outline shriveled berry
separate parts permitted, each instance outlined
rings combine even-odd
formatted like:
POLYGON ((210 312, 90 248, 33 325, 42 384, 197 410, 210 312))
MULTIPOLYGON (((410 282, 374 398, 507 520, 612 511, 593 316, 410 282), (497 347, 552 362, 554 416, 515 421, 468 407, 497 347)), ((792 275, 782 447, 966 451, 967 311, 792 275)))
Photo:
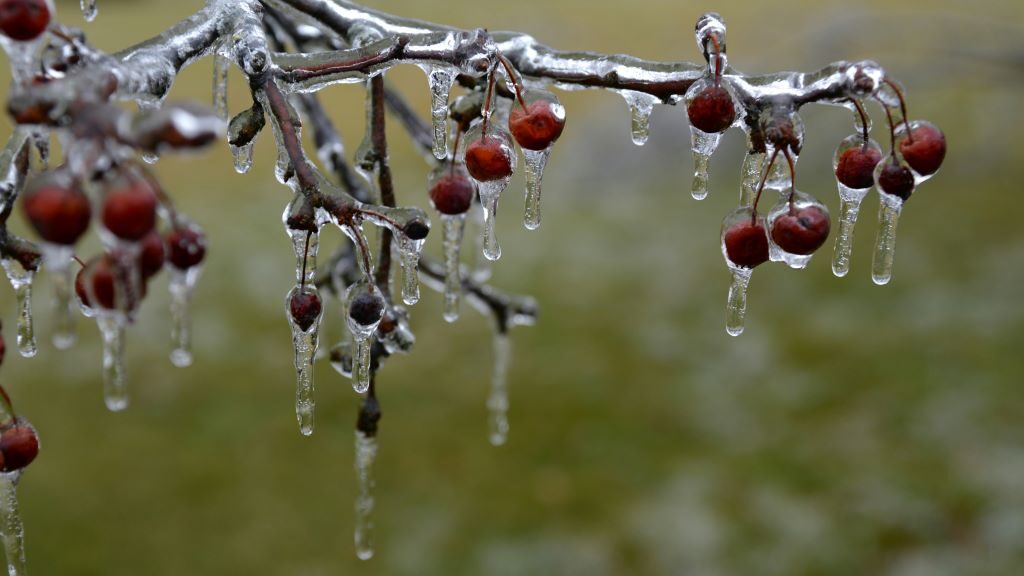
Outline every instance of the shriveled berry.
POLYGON ((881 158, 881 152, 873 147, 855 146, 844 151, 838 161, 835 172, 838 181, 849 188, 859 190, 870 188, 874 183, 874 170, 881 158))
POLYGON ((503 143, 501 139, 491 136, 484 136, 470 143, 465 150, 465 164, 471 176, 478 181, 490 181, 502 179, 511 175, 513 171, 511 152, 503 143))
POLYGON ((765 228, 760 222, 754 222, 745 219, 730 226, 723 237, 728 260, 737 266, 745 268, 753 268, 769 260, 769 248, 765 228))
POLYGON ((322 310, 322 301, 319 295, 312 291, 295 291, 292 295, 289 302, 289 310, 292 318, 303 332, 308 331, 320 315, 322 310))
POLYGON ((789 254, 806 255, 814 253, 819 247, 823 245, 830 232, 830 222, 828 214, 817 206, 808 206, 788 212, 774 221, 771 231, 773 242, 789 254))
POLYGON ((429 191, 430 200, 435 209, 445 215, 456 215, 466 213, 471 206, 475 191, 473 184, 464 174, 456 171, 450 171, 435 180, 429 191))
POLYGON ((184 226, 173 229, 167 233, 165 240, 168 252, 167 259, 172 265, 180 270, 186 270, 199 264, 204 260, 206 249, 206 239, 204 234, 193 227, 184 226))
POLYGON ((884 192, 898 197, 906 201, 911 195, 914 189, 915 183, 914 176, 910 169, 903 165, 896 162, 886 162, 879 173, 877 180, 879 188, 884 192))
POLYGON ((88 198, 78 186, 58 178, 49 178, 43 176, 28 184, 24 193, 23 210, 29 222, 43 240, 54 244, 67 245, 74 244, 88 228, 91 216, 91 206, 88 198))
POLYGON ((140 272, 145 280, 157 274, 163 267, 165 260, 165 249, 163 237, 154 229, 141 242, 141 249, 139 259, 140 272))
POLYGON ((371 326, 379 322, 383 316, 384 308, 384 302, 382 298, 369 292, 361 292, 354 297, 349 304, 349 317, 360 326, 371 326))
POLYGON ((724 131, 734 123, 736 116, 735 107, 731 96, 728 91, 720 86, 707 86, 698 93, 688 104, 687 111, 691 125, 706 133, 719 133, 724 131))
POLYGON ((525 109, 520 106, 513 107, 509 116, 509 128, 516 141, 522 148, 532 150, 545 150, 560 137, 565 125, 565 118, 564 107, 557 103, 542 99, 538 99, 526 105, 525 109))
POLYGON ((106 191, 102 211, 102 221, 107 230, 119 238, 126 240, 140 240, 152 231, 156 225, 157 209, 157 196, 150 183, 141 176, 117 180, 116 184, 106 191))
POLYGON ((37 433, 29 426, 17 423, 15 426, 4 431, 0 438, 0 451, 3 455, 3 471, 8 472, 22 469, 29 465, 37 457, 39 450, 39 443, 37 433))
POLYGON ((37 38, 46 30, 51 18, 50 6, 47 0, 0 0, 0 32, 14 40, 21 41, 27 41, 37 38))
POLYGON ((912 169, 921 175, 927 176, 935 173, 943 162, 946 152, 946 144, 943 132, 939 129, 929 124, 917 124, 910 132, 909 136, 905 135, 899 144, 899 148, 903 158, 912 169))

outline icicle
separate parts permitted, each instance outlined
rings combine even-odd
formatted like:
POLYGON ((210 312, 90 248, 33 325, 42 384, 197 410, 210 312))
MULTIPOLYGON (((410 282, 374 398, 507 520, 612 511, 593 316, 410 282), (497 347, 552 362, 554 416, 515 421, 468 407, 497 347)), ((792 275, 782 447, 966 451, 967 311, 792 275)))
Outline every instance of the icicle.
POLYGON ((16 259, 4 258, 1 263, 11 284, 15 291, 18 311, 17 342, 19 351, 22 356, 28 358, 35 356, 37 349, 35 336, 31 302, 32 294, 32 287, 35 271, 25 269, 16 259))
POLYGON ((179 367, 189 367, 193 362, 192 349, 190 303, 193 292, 202 270, 202 266, 196 265, 182 271, 174 266, 169 267, 170 277, 169 281, 170 303, 172 322, 172 330, 171 334, 172 348, 170 359, 173 365, 179 367))
POLYGON ((858 218, 860 206, 869 189, 858 190, 846 187, 843 183, 838 183, 840 200, 839 230, 836 236, 832 264, 832 269, 835 276, 844 277, 849 271, 852 252, 855 225, 858 218))
POLYGON ((353 362, 353 387, 356 392, 361 394, 366 392, 369 388, 371 372, 371 349, 372 337, 384 316, 385 308, 385 300, 376 285, 369 282, 360 282, 350 286, 346 294, 346 304, 348 312, 346 317, 347 325, 352 335, 356 345, 356 353, 353 362))
POLYGON ((539 151, 522 149, 525 165, 526 189, 526 195, 524 225, 527 229, 533 230, 539 227, 541 220, 541 198, 543 173, 551 152, 551 146, 546 149, 539 151))
POLYGON ((485 234, 483 233, 485 226, 485 218, 486 214, 481 203, 478 210, 473 209, 473 219, 477 232, 474 236, 474 244, 472 276, 473 280, 480 282, 485 282, 490 279, 492 273, 493 265, 491 260, 483 256, 485 234))
POLYGON ((27 572, 27 567, 24 543, 24 529, 19 510, 17 495, 17 486, 22 470, 0 473, 0 526, 7 562, 8 576, 25 576, 27 572))
POLYGON ((765 154, 761 153, 748 151, 744 158, 741 170, 741 194, 739 206, 744 207, 752 206, 762 174, 765 160, 765 154))
POLYGON ((425 65, 421 67, 427 75, 431 97, 431 112, 433 127, 433 154, 438 159, 444 159, 448 157, 447 141, 448 123, 448 104, 450 90, 456 77, 455 69, 448 67, 425 65))
POLYGON ((374 487, 373 466, 377 455, 378 447, 376 437, 367 435, 357 429, 355 437, 355 466, 358 484, 358 491, 355 503, 356 519, 354 538, 357 557, 362 560, 368 560, 374 556, 372 514, 374 506, 374 487))
POLYGON ((371 370, 371 340, 370 336, 354 335, 356 346, 356 354, 354 359, 353 372, 353 388, 356 393, 363 394, 368 390, 371 370))
POLYGON ((44 129, 30 129, 31 137, 35 148, 38 154, 41 164, 41 169, 45 171, 49 169, 49 161, 51 153, 50 138, 50 134, 48 130, 44 129))
POLYGON ((253 151, 255 139, 242 146, 237 146, 231 145, 230 148, 234 162, 234 167, 237 173, 244 174, 249 171, 253 163, 253 151))
POLYGON ((507 373, 511 355, 511 343, 507 333, 496 329, 493 340, 494 361, 490 393, 487 402, 489 413, 489 440, 492 445, 499 446, 506 443, 509 427, 507 414, 509 405, 507 386, 507 373))
POLYGON ((508 184, 508 178, 500 180, 485 182, 480 182, 478 192, 484 212, 483 239, 483 254, 488 260, 495 261, 501 258, 501 249, 496 236, 495 228, 496 216, 500 194, 508 184))
POLYGON ((708 191, 708 171, 710 158, 718 146, 721 139, 721 133, 706 133, 692 126, 690 126, 691 144, 695 171, 692 186, 691 194, 694 199, 699 200, 706 198, 708 191))
POLYGON ((344 377, 351 379, 353 376, 353 361, 351 343, 347 342, 340 342, 332 348, 329 355, 331 364, 335 371, 344 377))
MULTIPOLYGON (((153 97, 144 97, 136 100, 137 105, 140 112, 150 112, 158 110, 161 104, 161 100, 153 97)), ((159 160, 159 156, 157 153, 149 151, 145 151, 141 153, 142 160, 148 164, 154 164, 159 160)))
POLYGON ((222 49, 217 49, 214 54, 213 73, 213 104, 215 112, 222 120, 227 121, 229 113, 228 97, 229 73, 231 61, 228 54, 222 49))
POLYGON ((885 285, 890 281, 893 267, 897 225, 903 204, 903 200, 897 196, 880 191, 879 225, 872 265, 872 281, 878 285, 885 285))
POLYGON ((296 371, 296 416, 301 435, 310 436, 314 430, 315 389, 314 378, 314 361, 319 344, 319 329, 322 317, 322 309, 311 324, 304 330, 296 320, 291 300, 301 291, 315 295, 318 300, 319 296, 314 287, 308 285, 304 287, 295 286, 289 293, 285 301, 285 310, 291 328, 294 354, 294 363, 296 371))
POLYGON ((80 0, 80 4, 84 19, 88 22, 92 22, 96 17, 98 12, 97 7, 97 0, 80 0))
POLYGON ((747 291, 752 273, 752 269, 738 267, 729 265, 732 277, 728 293, 726 331, 730 336, 739 336, 744 330, 744 324, 747 305, 747 291))
POLYGON ((125 330, 123 318, 119 318, 117 313, 99 312, 96 317, 103 340, 103 362, 104 394, 105 404, 110 411, 117 412, 125 409, 128 405, 127 384, 125 376, 124 357, 124 343, 125 330))
POLYGON ((647 93, 631 91, 626 91, 619 92, 625 99, 630 109, 631 115, 631 130, 632 140, 635 145, 642 146, 647 142, 649 135, 649 121, 655 104, 660 102, 660 99, 647 93))
POLYGON ((418 269, 419 258, 425 243, 425 239, 413 240, 408 238, 401 234, 397 234, 397 243, 399 251, 402 274, 402 300, 407 305, 413 305, 417 303, 420 297, 418 269))
POLYGON ((43 243, 41 247, 44 259, 44 266, 48 270, 54 284, 56 325, 53 336, 53 342, 55 347, 61 350, 69 349, 74 343, 76 338, 75 333, 74 308, 72 302, 73 280, 73 271, 71 266, 73 257, 73 248, 69 246, 43 243))
POLYGON ((459 301, 462 290, 462 286, 460 274, 460 251, 465 225, 465 214, 458 215, 442 215, 444 226, 443 248, 445 259, 444 318, 448 322, 455 322, 459 316, 459 301))

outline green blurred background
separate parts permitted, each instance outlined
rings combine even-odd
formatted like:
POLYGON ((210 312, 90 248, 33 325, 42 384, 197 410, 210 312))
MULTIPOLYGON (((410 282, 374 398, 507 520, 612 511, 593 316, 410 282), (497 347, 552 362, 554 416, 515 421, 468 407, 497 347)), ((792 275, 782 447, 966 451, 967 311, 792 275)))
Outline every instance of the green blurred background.
MULTIPOLYGON (((413 2, 389 0, 373 3, 382 10, 467 27, 522 30, 555 47, 628 53, 657 60, 695 59, 692 23, 703 10, 716 9, 728 20, 731 64, 746 71, 811 70, 838 59, 875 58, 908 87, 911 117, 931 119, 944 128, 950 148, 944 169, 911 200, 900 225, 895 279, 883 289, 871 284, 869 271, 877 198, 865 203, 849 278, 832 277, 828 247, 803 273, 768 265, 753 275, 746 334, 732 339, 723 332, 727 273, 718 248, 719 221, 736 203, 743 137, 731 131, 712 163, 712 193, 702 204, 691 200, 687 125, 681 108, 656 109, 651 140, 643 149, 630 144, 626 106, 614 93, 564 93, 570 121, 547 174, 544 226, 530 234, 521 227, 521 176, 506 195, 499 231, 505 251, 493 278, 498 287, 537 296, 543 311, 538 326, 514 331, 510 442, 499 449, 487 444, 484 402, 492 363, 488 322, 466 308, 459 324, 446 325, 433 292, 413 309, 418 350, 389 364, 378 381, 384 413, 377 473, 377 557, 363 563, 353 557, 353 431, 357 400, 348 381, 318 363, 317 434, 300 438, 294 419, 290 338, 281 303, 293 279, 293 257, 279 218, 289 193, 272 178, 273 148, 264 134, 250 175, 235 175, 225 145, 200 156, 164 158, 156 167, 168 191, 210 232, 209 262, 195 299, 196 365, 182 371, 169 365, 166 278, 158 278, 128 345, 132 403, 127 413, 109 414, 101 401, 99 337, 84 319, 77 348, 58 354, 49 342, 49 282, 41 280, 36 295, 40 354, 26 361, 13 352, 14 303, 9 290, 1 291, 9 353, 1 381, 39 430, 45 448, 20 485, 30 567, 34 574, 102 575, 553 574, 807 574, 976 575, 1019 574, 1024 562, 1024 402, 1019 387, 1024 360, 1022 185, 1024 181, 1024 7, 1017 1, 718 1, 702 5, 663 0, 613 3, 555 0, 413 2)), ((61 20, 84 28, 94 44, 111 51, 144 39, 195 10, 201 2, 99 0, 100 18, 85 26, 74 1, 58 1, 61 20)), ((800 164, 801 188, 838 208, 830 168, 834 147, 851 129, 849 113, 821 106, 806 109, 807 143, 800 164)), ((400 201, 425 206, 426 166, 397 128, 390 136, 400 201)), ((363 132, 362 89, 348 85, 323 93, 352 150, 363 132)), ((204 61, 184 72, 171 97, 210 100, 210 62, 204 61)), ((388 75, 424 113, 428 98, 422 72, 409 66, 388 75)), ((327 345, 340 336, 338 305, 328 304, 327 345)), ((230 96, 234 112, 247 105, 248 95, 237 75, 230 96)))

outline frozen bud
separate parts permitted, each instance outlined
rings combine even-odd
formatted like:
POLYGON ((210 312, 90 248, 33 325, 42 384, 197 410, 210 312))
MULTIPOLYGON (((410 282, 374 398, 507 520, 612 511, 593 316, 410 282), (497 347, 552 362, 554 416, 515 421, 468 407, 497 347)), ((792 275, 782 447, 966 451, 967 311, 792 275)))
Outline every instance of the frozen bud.
POLYGON ((230 120, 228 131, 228 140, 231 145, 239 147, 247 145, 254 140, 265 125, 265 116, 261 104, 255 103, 252 107, 241 112, 230 120))
POLYGON ((224 131, 223 123, 212 110, 195 103, 182 103, 165 106, 155 111, 141 113, 136 116, 132 124, 132 140, 141 150, 156 151, 166 149, 183 149, 203 147, 217 139, 224 131))

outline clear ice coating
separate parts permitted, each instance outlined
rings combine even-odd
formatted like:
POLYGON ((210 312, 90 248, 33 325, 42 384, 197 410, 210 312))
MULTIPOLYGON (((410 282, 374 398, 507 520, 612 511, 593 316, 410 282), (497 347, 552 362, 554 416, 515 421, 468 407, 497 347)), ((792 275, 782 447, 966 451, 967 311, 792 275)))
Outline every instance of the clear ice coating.
POLYGON ((48 271, 53 283, 55 296, 55 326, 53 336, 53 342, 56 348, 62 350, 70 348, 75 343, 75 307, 73 303, 73 271, 71 265, 73 261, 74 251, 73 247, 43 242, 41 246, 45 267, 48 271))
MULTIPOLYGON (((839 228, 835 242, 832 263, 832 269, 835 276, 840 277, 846 276, 849 272, 855 228, 862 202, 871 186, 861 189, 851 188, 837 180, 837 184, 840 200, 839 228)), ((833 161, 833 172, 837 169, 842 154, 852 148, 865 145, 862 134, 853 134, 844 139, 837 148, 833 161)), ((878 151, 881 158, 881 148, 875 140, 869 139, 866 146, 878 151)), ((857 114, 857 127, 862 128, 859 114, 857 114)))
POLYGON ((396 236, 402 274, 402 300, 407 305, 413 305, 417 303, 420 297, 418 265, 425 239, 413 240, 401 233, 396 236))
POLYGON ((102 335, 103 345, 103 363, 104 401, 109 410, 115 412, 124 410, 128 404, 127 385, 124 362, 125 340, 125 320, 122 314, 105 311, 99 311, 96 316, 97 323, 102 335))
POLYGON ((18 260, 11 258, 4 258, 0 261, 15 292, 18 312, 17 321, 17 342, 19 353, 24 357, 29 358, 34 356, 37 352, 32 310, 32 288, 35 271, 24 268, 18 260))
MULTIPOLYGON (((507 186, 511 178, 511 172, 508 176, 494 180, 478 182, 478 194, 484 211, 483 234, 483 254, 488 260, 495 261, 501 257, 501 250, 495 231, 495 223, 500 196, 507 186)), ((492 122, 489 126, 487 138, 497 138, 501 140, 501 146, 510 159, 513 174, 515 170, 517 157, 512 142, 512 137, 508 132, 492 122)), ((465 156, 465 149, 469 144, 482 138, 482 124, 478 123, 465 134, 460 145, 462 158, 465 156)))
POLYGON ((357 557, 362 560, 368 560, 373 557, 374 553, 372 512, 374 507, 374 484, 373 467, 378 451, 377 437, 365 435, 362 431, 357 430, 355 434, 355 467, 358 485, 355 503, 356 519, 354 537, 355 548, 357 557))
POLYGON ((96 17, 98 12, 97 7, 97 0, 80 0, 80 5, 84 19, 88 22, 92 22, 96 17))
POLYGON ((194 289, 202 271, 202 265, 196 265, 185 270, 181 270, 172 265, 169 269, 169 287, 172 328, 171 334, 172 348, 170 359, 173 365, 179 367, 186 367, 191 365, 193 360, 192 347, 190 303, 194 289))
POLYGON ((507 373, 511 358, 511 343, 507 333, 500 330, 495 330, 493 341, 494 358, 491 385, 487 401, 489 428, 489 440, 492 445, 499 446, 506 443, 509 430, 508 413, 509 403, 507 387, 507 373))
POLYGON ((629 107, 631 115, 631 135, 633 143, 639 146, 644 145, 648 140, 650 129, 650 117, 653 111, 655 104, 659 103, 661 99, 646 93, 626 90, 620 92, 629 107))
POLYGON ((228 99, 229 73, 231 61, 226 47, 223 46, 214 52, 213 65, 213 105, 216 115, 222 120, 226 122, 228 120, 229 112, 228 99))
POLYGON ((6 51, 11 67, 12 76, 15 83, 21 85, 31 81, 38 66, 37 56, 39 48, 48 35, 44 34, 34 39, 26 41, 16 41, 4 34, 0 34, 0 46, 6 51))
MULTIPOLYGON (((800 210, 809 207, 816 207, 828 216, 828 208, 809 195, 798 190, 796 190, 791 204, 788 193, 780 196, 779 201, 771 210, 766 219, 766 229, 770 231, 774 229, 775 222, 778 218, 787 214, 793 209, 800 210)), ((792 269, 802 269, 806 267, 814 254, 794 254, 786 251, 775 242, 772 234, 768 234, 769 248, 769 259, 774 262, 782 261, 792 269)))
POLYGON ((739 267, 730 264, 731 280, 727 298, 726 331, 730 336, 739 336, 744 330, 747 305, 747 292, 753 269, 739 267))
POLYGON ((371 372, 371 349, 372 337, 384 316, 384 299, 378 287, 371 282, 364 281, 351 284, 346 293, 346 321, 356 346, 356 352, 353 363, 353 389, 360 394, 365 393, 369 387, 371 372), (380 304, 379 312, 372 318, 370 324, 361 324, 352 317, 352 305, 358 298, 362 299, 371 298, 380 304))
POLYGON ((544 171, 551 152, 551 146, 541 151, 522 149, 525 167, 526 191, 524 225, 527 229, 534 230, 540 226, 541 220, 541 203, 542 181, 544 171))
POLYGON ((285 312, 291 327, 296 375, 296 416, 301 435, 310 436, 314 430, 315 391, 314 376, 314 362, 319 343, 319 330, 323 314, 323 310, 305 331, 298 324, 292 314, 290 305, 293 297, 302 292, 319 295, 314 286, 294 286, 285 299, 285 312))
POLYGON ((422 65, 421 67, 427 75, 431 97, 431 112, 433 132, 433 153, 436 159, 445 159, 448 155, 447 142, 448 122, 448 108, 449 94, 457 74, 457 70, 452 67, 444 66, 422 65))
POLYGON ((872 281, 878 285, 885 285, 891 280, 894 260, 897 226, 903 203, 901 198, 880 191, 879 222, 872 263, 872 281))
POLYGON ((240 146, 230 145, 230 148, 236 172, 240 174, 245 174, 251 169, 253 162, 253 154, 255 139, 244 145, 240 146))
POLYGON ((460 255, 461 245, 464 233, 466 214, 457 215, 442 215, 444 230, 443 247, 445 266, 444 304, 443 318, 448 322, 455 322, 459 316, 459 302, 462 289, 462 283, 460 271, 460 255))
POLYGON ((695 200, 702 200, 707 197, 708 191, 709 169, 709 163, 711 156, 717 147, 721 139, 721 133, 706 133, 692 126, 690 126, 691 142, 694 166, 694 175, 692 183, 691 194, 695 200))
POLYGON ((9 576, 27 576, 27 567, 24 540, 24 529, 19 509, 17 494, 17 487, 22 471, 18 471, 0 473, 0 534, 2 538, 7 561, 7 571, 9 576))

